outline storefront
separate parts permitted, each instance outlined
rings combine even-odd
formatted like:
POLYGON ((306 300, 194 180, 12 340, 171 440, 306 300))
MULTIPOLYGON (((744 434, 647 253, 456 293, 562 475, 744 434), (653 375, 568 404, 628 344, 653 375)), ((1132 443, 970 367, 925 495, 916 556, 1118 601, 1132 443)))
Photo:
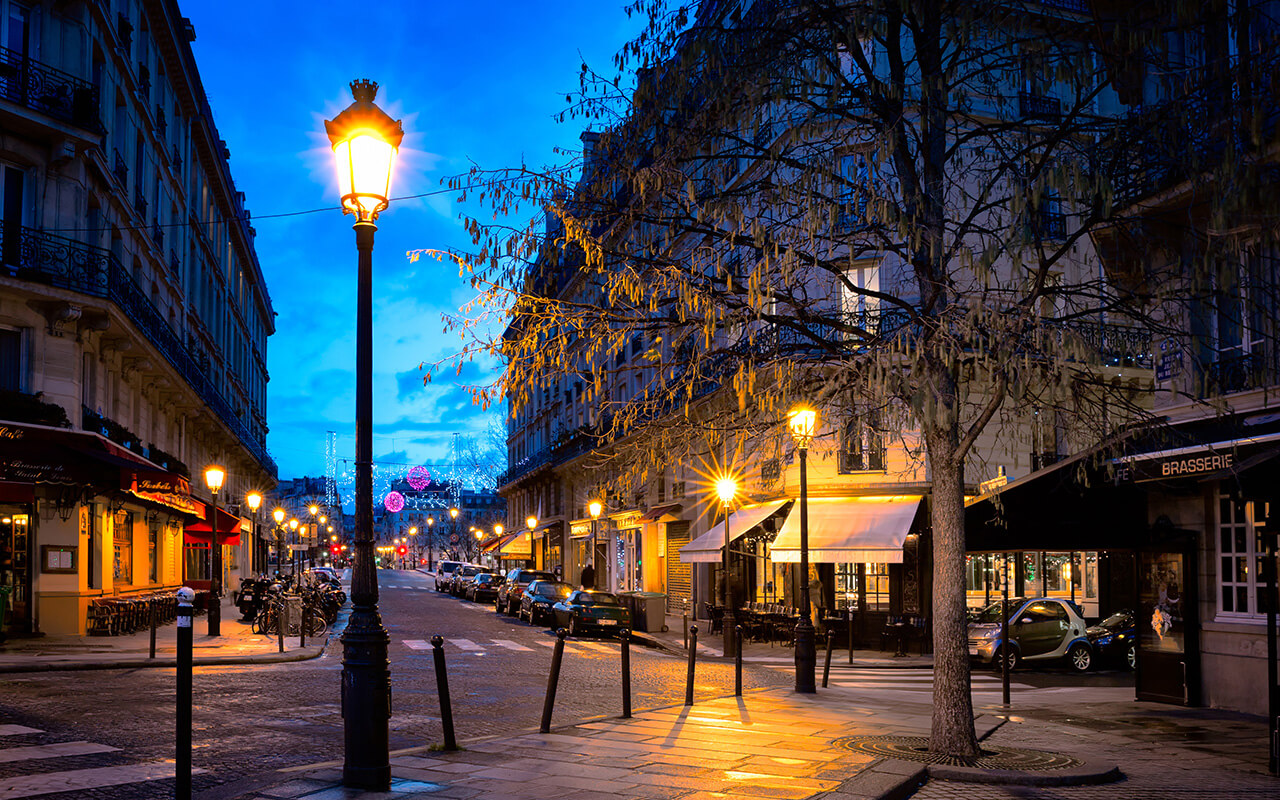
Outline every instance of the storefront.
POLYGON ((610 562, 610 580, 606 588, 612 591, 639 591, 644 589, 644 539, 642 517, 641 513, 637 511, 613 516, 610 521, 612 529, 611 545, 612 555, 610 562))

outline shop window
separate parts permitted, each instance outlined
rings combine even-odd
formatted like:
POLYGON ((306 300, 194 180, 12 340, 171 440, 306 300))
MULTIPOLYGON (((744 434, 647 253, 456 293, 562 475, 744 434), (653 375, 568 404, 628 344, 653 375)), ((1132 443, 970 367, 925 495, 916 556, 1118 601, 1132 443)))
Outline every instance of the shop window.
POLYGON ((184 558, 185 574, 185 579, 189 581, 211 581, 211 552, 208 543, 188 542, 185 546, 184 558))
POLYGON ((1262 619, 1266 612, 1264 596, 1259 590, 1264 584, 1262 569, 1265 553, 1262 540, 1263 526, 1257 504, 1251 501, 1221 496, 1219 506, 1218 566, 1219 616, 1262 619))
POLYGON ((132 551, 133 517, 132 512, 119 512, 115 517, 115 523, 113 527, 113 543, 114 547, 113 566, 114 583, 128 585, 133 583, 132 563, 133 549, 132 551))
POLYGON ((148 527, 148 579, 150 583, 158 583, 159 546, 160 536, 160 526, 158 521, 154 520, 149 522, 148 527))
POLYGON ((890 607, 889 571, 889 563, 869 563, 864 565, 865 610, 872 610, 887 611, 890 607))
POLYGON ((23 387, 22 350, 22 336, 20 331, 11 329, 0 329, 0 390, 13 391, 21 391, 23 387))

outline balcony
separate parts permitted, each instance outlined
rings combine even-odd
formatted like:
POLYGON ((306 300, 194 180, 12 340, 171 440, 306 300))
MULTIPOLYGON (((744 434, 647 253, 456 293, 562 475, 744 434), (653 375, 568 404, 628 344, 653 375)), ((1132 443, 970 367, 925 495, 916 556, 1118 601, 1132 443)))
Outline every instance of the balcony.
POLYGON ((1046 210, 1032 211, 1027 222, 1027 234, 1029 238, 1035 239, 1060 241, 1066 239, 1066 217, 1062 212, 1046 210))
POLYGON ((178 256, 175 250, 170 247, 168 265, 171 276, 176 280, 180 278, 180 264, 178 256))
POLYGON ((1206 377, 1206 392, 1211 396, 1253 390, 1276 385, 1280 380, 1280 364, 1274 363, 1277 359, 1263 350, 1226 358, 1221 358, 1208 366, 1206 377))
POLYGON ((113 158, 112 175, 121 188, 127 191, 128 166, 123 157, 118 150, 113 150, 113 158))
POLYGON ((139 215, 145 218, 147 213, 148 203, 144 195, 140 186, 135 189, 134 198, 134 206, 139 215))
POLYGON ((162 249, 164 244, 164 229, 157 220, 152 226, 151 233, 152 240, 158 249, 162 249))
POLYGON ((1057 343, 1068 355, 1073 348, 1084 354, 1082 360, 1108 367, 1154 370, 1155 360, 1150 334, 1147 330, 1132 326, 1082 320, 1074 320, 1069 322, 1056 323, 1047 327, 1057 338, 1057 343))
POLYGON ((1056 119, 1062 116, 1061 103, 1057 98, 1027 92, 1019 92, 1019 110, 1022 117, 1033 119, 1056 119))
POLYGON ((838 474, 848 474, 858 472, 883 472, 886 468, 886 450, 882 445, 871 449, 861 450, 841 450, 838 454, 838 474))
POLYGON ((186 381, 193 390, 233 433, 244 447, 271 476, 277 475, 277 466, 262 443, 256 439, 208 377, 207 366, 193 357, 147 296, 110 251, 25 227, 8 228, 0 221, 0 276, 64 289, 112 301, 186 381))
POLYGON ((104 132, 99 116, 98 89, 90 83, 25 56, 16 51, 0 47, 0 97, 48 116, 97 134, 104 132))

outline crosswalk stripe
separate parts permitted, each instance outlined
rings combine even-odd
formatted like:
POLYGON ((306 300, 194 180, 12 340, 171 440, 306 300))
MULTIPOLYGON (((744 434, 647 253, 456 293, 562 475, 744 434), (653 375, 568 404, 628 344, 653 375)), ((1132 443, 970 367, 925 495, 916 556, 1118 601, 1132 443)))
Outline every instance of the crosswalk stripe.
POLYGON ((602 643, 594 642, 586 642, 580 641, 576 643, 580 646, 600 652, 615 654, 616 650, 602 643))
POLYGON ((76 741, 0 749, 0 763, 73 756, 118 751, 118 748, 81 741, 76 741))
POLYGON ((510 640, 492 640, 492 643, 505 648, 516 651, 521 651, 532 652, 532 648, 526 647, 510 640))
POLYGON ((485 649, 483 647, 468 639, 459 638, 457 639, 451 639, 446 641, 466 651, 481 651, 485 649))
MULTIPOLYGON (((154 780, 175 778, 175 764, 171 762, 153 762, 40 774, 34 774, 0 779, 0 800, 10 800, 57 793, 82 791, 154 780)), ((193 769, 192 773, 204 773, 203 769, 193 769)))
POLYGON ((428 641, 422 640, 403 640, 403 644, 413 650, 427 650, 431 649, 431 645, 428 641))
POLYGON ((33 728, 16 724, 0 724, 0 736, 29 734, 34 733, 42 733, 43 731, 33 728))
MULTIPOLYGON (((564 647, 564 652, 573 653, 582 653, 583 651, 577 649, 571 645, 567 644, 564 647)), ((538 640, 534 643, 549 648, 554 648, 555 643, 541 640, 538 640)))

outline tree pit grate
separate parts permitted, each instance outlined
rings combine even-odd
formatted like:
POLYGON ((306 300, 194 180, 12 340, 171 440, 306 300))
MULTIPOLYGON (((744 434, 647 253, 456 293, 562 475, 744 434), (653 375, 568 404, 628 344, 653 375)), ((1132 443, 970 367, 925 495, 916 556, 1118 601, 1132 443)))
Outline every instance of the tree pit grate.
POLYGON ((895 736, 858 736, 839 739, 833 743, 838 746, 856 752, 881 757, 920 762, 928 764, 998 770, 1031 771, 1046 771, 1072 768, 1082 766, 1084 762, 1066 755, 1043 751, 988 745, 982 746, 978 755, 971 758, 960 757, 928 751, 929 739, 925 737, 895 736))

